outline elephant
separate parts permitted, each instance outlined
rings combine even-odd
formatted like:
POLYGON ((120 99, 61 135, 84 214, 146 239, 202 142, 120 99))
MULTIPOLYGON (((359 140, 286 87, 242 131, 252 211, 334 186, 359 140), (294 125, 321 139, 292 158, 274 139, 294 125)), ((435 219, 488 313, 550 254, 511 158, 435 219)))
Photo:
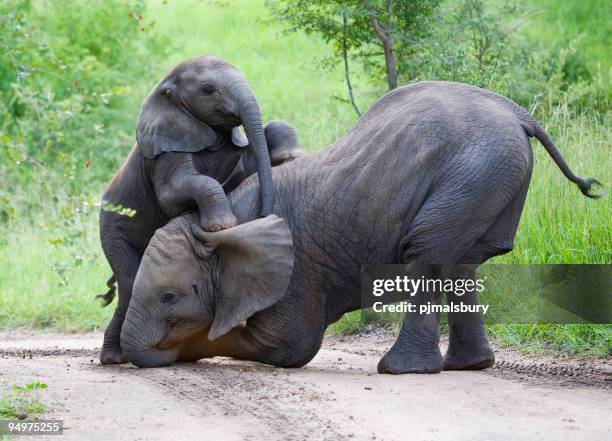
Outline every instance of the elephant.
POLYGON ((293 127, 282 121, 272 121, 263 127, 259 106, 244 77, 235 67, 213 56, 202 56, 185 61, 174 68, 161 80, 146 99, 141 109, 136 132, 136 142, 128 157, 110 183, 103 196, 104 203, 100 215, 100 236, 103 250, 114 275, 107 281, 108 293, 100 296, 107 305, 114 299, 117 284, 119 291, 118 305, 106 330, 100 357, 102 364, 125 363, 119 341, 122 323, 131 297, 132 285, 144 251, 155 231, 179 214, 197 208, 199 213, 199 224, 204 230, 211 231, 232 227, 236 222, 223 187, 230 189, 250 175, 257 172, 261 190, 260 215, 270 214, 273 204, 273 196, 270 155, 275 163, 281 163, 301 153, 293 127), (130 218, 108 208, 109 204, 130 208, 137 213, 130 218), (242 124, 246 133, 246 139, 238 128, 242 124))
MULTIPOLYGON (((136 276, 133 293, 121 335, 121 346, 126 357, 137 367, 154 367, 215 356, 225 356, 285 367, 301 367, 310 361, 320 348, 326 328, 346 313, 361 309, 360 270, 362 264, 437 265, 440 271, 462 263, 465 272, 446 273, 451 277, 474 277, 474 268, 494 256, 511 252, 532 173, 533 154, 529 138, 536 137, 568 179, 576 184, 586 196, 596 197, 591 188, 597 180, 580 178, 572 172, 546 132, 528 112, 510 100, 491 91, 459 83, 431 81, 398 88, 381 97, 347 134, 329 147, 273 169, 275 203, 272 215, 259 219, 258 181, 250 177, 227 196, 240 224, 219 232, 202 231, 193 212, 173 219, 153 236, 146 250, 136 276)), ((474 370, 492 367, 495 357, 486 338, 481 314, 469 322, 458 321, 455 313, 449 312, 449 345, 445 355, 440 354, 440 321, 405 317, 396 341, 378 363, 379 374, 437 373, 443 370, 474 370)), ((469 300, 477 305, 476 295, 469 300)))

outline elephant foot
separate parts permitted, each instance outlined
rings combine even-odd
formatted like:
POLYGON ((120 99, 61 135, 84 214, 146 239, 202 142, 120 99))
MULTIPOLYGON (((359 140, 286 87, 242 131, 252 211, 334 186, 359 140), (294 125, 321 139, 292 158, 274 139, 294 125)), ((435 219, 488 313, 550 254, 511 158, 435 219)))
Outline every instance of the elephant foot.
POLYGON ((465 347, 462 351, 454 350, 448 350, 444 357, 444 370, 480 370, 489 368, 493 366, 495 361, 495 357, 491 348, 487 344, 479 347, 470 349, 465 347))
POLYGON ((200 227, 205 231, 210 232, 214 232, 224 230, 233 227, 237 225, 237 220, 235 216, 230 212, 228 215, 214 218, 201 220, 200 227))
POLYGON ((102 365, 106 365, 123 364, 128 362, 127 358, 123 354, 120 348, 112 347, 113 348, 107 347, 103 347, 100 353, 100 357, 99 358, 102 365))
POLYGON ((395 375, 408 373, 425 374, 431 374, 441 372, 443 368, 443 359, 439 350, 432 350, 432 352, 426 354, 400 350, 394 345, 380 361, 377 368, 379 374, 391 374, 395 375))
POLYGON ((465 325, 461 326, 455 325, 450 328, 449 333, 449 346, 444 358, 444 370, 480 370, 492 367, 495 361, 495 356, 484 334, 484 329, 480 326, 473 326, 465 325))

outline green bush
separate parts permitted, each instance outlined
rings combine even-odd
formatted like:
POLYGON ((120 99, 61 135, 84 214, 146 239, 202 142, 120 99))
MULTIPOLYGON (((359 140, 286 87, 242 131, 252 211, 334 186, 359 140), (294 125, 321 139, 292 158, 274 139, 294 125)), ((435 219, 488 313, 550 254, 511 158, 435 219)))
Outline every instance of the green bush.
POLYGON ((133 108, 133 99, 142 99, 131 92, 130 87, 150 72, 151 64, 159 61, 149 55, 163 56, 166 50, 163 40, 149 36, 153 23, 144 20, 144 6, 116 0, 83 2, 72 0, 63 1, 61 9, 52 1, 35 2, 18 0, 0 2, 0 105, 3 113, 0 122, 0 164, 3 175, 9 177, 9 191, 29 185, 44 169, 46 187, 56 174, 61 186, 69 192, 82 192, 82 183, 108 180, 108 170, 114 168, 132 141, 136 115, 125 110, 133 108))

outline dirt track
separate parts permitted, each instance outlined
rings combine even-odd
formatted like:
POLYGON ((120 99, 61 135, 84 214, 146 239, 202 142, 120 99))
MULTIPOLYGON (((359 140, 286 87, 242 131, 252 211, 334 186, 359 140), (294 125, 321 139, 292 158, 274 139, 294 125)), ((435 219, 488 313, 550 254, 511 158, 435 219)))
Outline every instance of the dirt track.
POLYGON ((142 370, 132 366, 102 367, 97 360, 98 347, 102 339, 100 333, 81 336, 27 333, 0 334, 0 383, 25 383, 38 379, 50 385, 41 395, 51 409, 45 417, 64 419, 64 440, 150 440, 154 439, 251 440, 344 440, 502 440, 565 439, 612 440, 612 370, 606 362, 564 362, 542 357, 526 359, 508 351, 497 350, 498 368, 480 372, 446 372, 436 375, 387 376, 375 374, 377 361, 394 339, 389 334, 327 339, 320 353, 306 368, 291 370, 219 358, 165 368, 142 370))

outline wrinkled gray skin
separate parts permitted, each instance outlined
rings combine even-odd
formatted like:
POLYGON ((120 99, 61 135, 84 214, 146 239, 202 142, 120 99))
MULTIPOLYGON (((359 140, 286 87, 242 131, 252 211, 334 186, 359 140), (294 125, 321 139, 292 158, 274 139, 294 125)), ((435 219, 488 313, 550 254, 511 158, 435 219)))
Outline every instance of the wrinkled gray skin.
MULTIPOLYGON (((424 82, 392 91, 378 101, 346 135, 329 148, 273 169, 276 216, 259 219, 258 181, 249 179, 228 196, 240 225, 220 232, 204 233, 197 225, 197 216, 189 214, 176 218, 156 233, 144 255, 121 336, 123 352, 136 366, 151 367, 215 356, 227 356, 288 367, 303 366, 320 348, 325 329, 345 313, 360 308, 360 264, 375 263, 428 264, 469 264, 462 274, 448 273, 450 277, 473 277, 473 268, 490 258, 511 251, 532 171, 532 153, 529 137, 534 136, 544 145, 564 174, 588 195, 592 181, 579 178, 572 173, 544 131, 526 111, 497 94, 471 86, 444 82, 424 82)), ((495 358, 484 335, 481 316, 466 325, 450 313, 450 342, 444 358, 438 347, 440 332, 437 320, 404 320, 398 339, 378 365, 379 373, 434 373, 446 369, 483 369, 493 365, 495 358)), ((414 298, 431 301, 424 292, 414 298)))
POLYGON ((217 231, 237 224, 225 193, 235 187, 249 175, 258 172, 261 188, 262 214, 267 214, 272 210, 273 196, 270 163, 279 164, 299 155, 296 136, 291 126, 281 121, 272 121, 263 128, 258 104, 242 74, 232 66, 214 57, 206 56, 184 61, 166 75, 147 98, 142 107, 137 128, 137 142, 127 159, 109 185, 103 197, 106 201, 136 210, 136 216, 129 218, 104 209, 100 215, 100 231, 102 246, 114 274, 107 282, 109 290, 103 297, 106 304, 113 300, 116 282, 119 289, 118 305, 106 331, 100 358, 103 365, 126 362, 120 350, 119 338, 123 321, 131 296, 132 285, 144 251, 156 229, 166 224, 170 218, 194 209, 199 211, 198 224, 206 231, 217 231), (237 128, 241 124, 245 127, 246 139, 237 128))

